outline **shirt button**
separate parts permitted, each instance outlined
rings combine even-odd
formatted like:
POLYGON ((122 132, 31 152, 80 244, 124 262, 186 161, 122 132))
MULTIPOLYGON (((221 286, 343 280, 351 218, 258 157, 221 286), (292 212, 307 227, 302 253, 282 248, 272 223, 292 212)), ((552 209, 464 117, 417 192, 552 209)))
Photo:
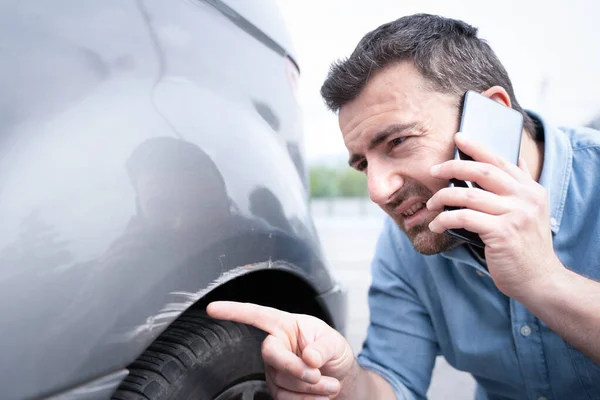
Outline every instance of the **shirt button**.
MULTIPOLYGON (((523 336, 527 337, 528 336, 532 333, 532 331, 529 325, 523 325, 520 330, 520 332, 523 336)), ((543 400, 542 398, 538 398, 538 400, 543 400)))
POLYGON ((485 273, 481 272, 483 271, 477 270, 476 272, 478 276, 483 277, 485 276, 485 273))
POLYGON ((551 220, 550 221, 551 227, 555 228, 557 225, 557 220, 553 217, 549 219, 551 220))

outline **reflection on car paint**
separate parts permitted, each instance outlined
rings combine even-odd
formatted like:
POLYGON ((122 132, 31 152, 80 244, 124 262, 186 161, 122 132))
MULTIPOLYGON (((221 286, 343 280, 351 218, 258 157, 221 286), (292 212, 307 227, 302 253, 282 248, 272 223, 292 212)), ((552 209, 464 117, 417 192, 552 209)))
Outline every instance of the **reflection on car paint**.
MULTIPOLYGON (((0 65, 0 244, 0 352, 6 362, 0 363, 0 386, 3 400, 45 397, 120 371, 136 359, 161 331, 191 305, 223 283, 265 270, 284 270, 322 295, 336 287, 326 267, 308 212, 305 172, 301 149, 301 114, 287 75, 285 57, 247 33, 211 5, 202 2, 146 0, 126 3, 116 0, 91 3, 68 0, 24 2, 8 1, 0 5, 0 36, 11 39, 2 43, 3 59, 0 65)), ((267 32, 282 30, 276 20, 267 32)), ((260 18, 260 8, 248 8, 260 18)))

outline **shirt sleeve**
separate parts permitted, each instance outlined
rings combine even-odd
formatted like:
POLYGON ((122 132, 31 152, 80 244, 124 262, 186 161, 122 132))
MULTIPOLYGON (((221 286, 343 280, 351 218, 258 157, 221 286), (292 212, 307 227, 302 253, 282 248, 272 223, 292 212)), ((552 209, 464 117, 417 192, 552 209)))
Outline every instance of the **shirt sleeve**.
MULTIPOLYGON (((358 361, 361 366, 382 376, 392 387, 398 399, 426 399, 426 393, 430 383, 432 371, 438 351, 436 336, 428 313, 410 283, 410 276, 416 275, 405 272, 407 267, 400 264, 410 262, 411 258, 415 261, 415 257, 404 257, 401 247, 403 241, 397 235, 404 235, 397 230, 394 222, 388 218, 378 242, 372 266, 372 282, 369 292, 370 323, 366 339, 362 350, 358 356, 358 361)), ((411 268, 424 268, 424 265, 412 265, 411 268)))

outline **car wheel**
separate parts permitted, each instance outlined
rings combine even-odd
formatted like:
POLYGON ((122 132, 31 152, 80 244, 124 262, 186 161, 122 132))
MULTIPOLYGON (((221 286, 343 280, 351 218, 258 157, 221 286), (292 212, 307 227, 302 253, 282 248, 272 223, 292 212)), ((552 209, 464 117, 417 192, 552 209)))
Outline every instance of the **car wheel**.
POLYGON ((128 368, 130 372, 112 397, 113 400, 207 400, 211 399, 224 400, 272 400, 265 382, 264 365, 261 356, 261 346, 266 334, 252 327, 227 321, 218 321, 210 318, 203 312, 196 310, 189 310, 179 318, 128 368))

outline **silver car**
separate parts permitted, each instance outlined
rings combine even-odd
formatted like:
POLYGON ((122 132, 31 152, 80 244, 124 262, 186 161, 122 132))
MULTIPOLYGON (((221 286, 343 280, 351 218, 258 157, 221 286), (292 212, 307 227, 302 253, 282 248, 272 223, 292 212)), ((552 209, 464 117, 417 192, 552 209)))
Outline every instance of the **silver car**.
POLYGON ((271 1, 223 0, 53 0, 6 0, 0 6, 0 399, 15 399, 269 399, 259 350, 265 334, 247 326, 209 319, 203 310, 210 300, 225 299, 251 302, 317 316, 343 332, 345 315, 345 294, 328 273, 309 212, 307 172, 303 161, 301 114, 294 92, 299 69, 282 21, 271 1))

